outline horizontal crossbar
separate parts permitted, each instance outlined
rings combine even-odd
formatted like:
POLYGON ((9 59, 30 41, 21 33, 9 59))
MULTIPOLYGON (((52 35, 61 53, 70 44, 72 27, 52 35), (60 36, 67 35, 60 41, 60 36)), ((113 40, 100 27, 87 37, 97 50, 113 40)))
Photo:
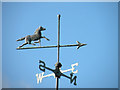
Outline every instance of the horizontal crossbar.
MULTIPOLYGON (((39 46, 37 47, 26 47, 20 48, 16 48, 17 50, 28 49, 32 49, 45 48, 54 48, 59 46, 39 46)), ((61 45, 58 47, 67 47, 78 46, 80 47, 86 45, 88 44, 80 44, 82 45, 78 44, 75 44, 71 45, 61 45)))

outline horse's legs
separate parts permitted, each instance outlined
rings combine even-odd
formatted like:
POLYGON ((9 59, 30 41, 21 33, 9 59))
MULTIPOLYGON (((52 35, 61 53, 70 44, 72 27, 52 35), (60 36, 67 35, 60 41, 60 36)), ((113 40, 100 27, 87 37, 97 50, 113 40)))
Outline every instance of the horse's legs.
POLYGON ((40 44, 41 40, 40 39, 36 42, 33 43, 39 43, 41 47, 41 42, 40 44))
POLYGON ((33 43, 39 43, 39 41, 35 42, 33 43))
POLYGON ((44 38, 49 41, 51 40, 49 39, 44 36, 41 38, 44 38))
POLYGON ((25 43, 18 47, 20 48, 29 43, 27 42, 25 43))
POLYGON ((41 45, 41 40, 40 39, 38 40, 40 47, 41 45))

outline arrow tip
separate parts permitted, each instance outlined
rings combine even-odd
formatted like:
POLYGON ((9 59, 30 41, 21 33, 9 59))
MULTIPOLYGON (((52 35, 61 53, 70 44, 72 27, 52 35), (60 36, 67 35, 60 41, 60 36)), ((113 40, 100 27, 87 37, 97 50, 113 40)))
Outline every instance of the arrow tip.
POLYGON ((76 41, 78 44, 77 50, 78 49, 82 46, 88 45, 86 44, 81 43, 78 41, 76 41))

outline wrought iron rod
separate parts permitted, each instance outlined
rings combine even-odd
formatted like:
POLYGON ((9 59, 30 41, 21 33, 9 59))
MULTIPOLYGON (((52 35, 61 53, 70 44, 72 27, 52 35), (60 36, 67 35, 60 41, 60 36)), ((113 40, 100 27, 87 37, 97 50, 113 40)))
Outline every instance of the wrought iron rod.
MULTIPOLYGON (((60 50, 60 13, 58 16, 58 47, 57 45, 58 49, 58 54, 57 59, 57 63, 59 63, 60 50)), ((56 78, 56 90, 58 90, 59 82, 59 78, 57 76, 56 78)), ((57 67, 58 69, 59 71, 59 67, 57 67)))
POLYGON ((56 90, 58 90, 59 79, 60 78, 56 77, 56 90))
MULTIPOLYGON (((32 49, 45 48, 52 48, 59 47, 57 46, 38 46, 36 47, 26 47, 20 48, 16 48, 17 50, 28 49, 32 49)), ((72 44, 70 45, 59 45, 60 48, 61 47, 67 47, 80 46, 80 47, 86 45, 88 44, 81 44, 83 45, 76 44, 72 44)))
POLYGON ((60 45, 60 13, 58 16, 58 61, 59 63, 59 59, 60 51, 59 53, 60 45))

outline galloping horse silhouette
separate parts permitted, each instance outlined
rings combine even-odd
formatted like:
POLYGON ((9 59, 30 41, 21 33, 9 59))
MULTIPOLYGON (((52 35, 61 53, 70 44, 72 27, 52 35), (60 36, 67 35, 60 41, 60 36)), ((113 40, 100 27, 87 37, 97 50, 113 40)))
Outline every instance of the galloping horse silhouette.
POLYGON ((49 41, 49 39, 44 36, 42 36, 41 31, 47 30, 41 26, 38 27, 40 28, 37 28, 33 35, 28 35, 24 37, 17 40, 15 41, 21 41, 25 39, 25 43, 18 47, 20 48, 27 44, 30 44, 35 45, 35 43, 39 43, 41 46, 40 41, 41 40, 39 39, 44 38, 49 41), (38 42, 31 43, 31 41, 35 41, 38 40, 38 42))

